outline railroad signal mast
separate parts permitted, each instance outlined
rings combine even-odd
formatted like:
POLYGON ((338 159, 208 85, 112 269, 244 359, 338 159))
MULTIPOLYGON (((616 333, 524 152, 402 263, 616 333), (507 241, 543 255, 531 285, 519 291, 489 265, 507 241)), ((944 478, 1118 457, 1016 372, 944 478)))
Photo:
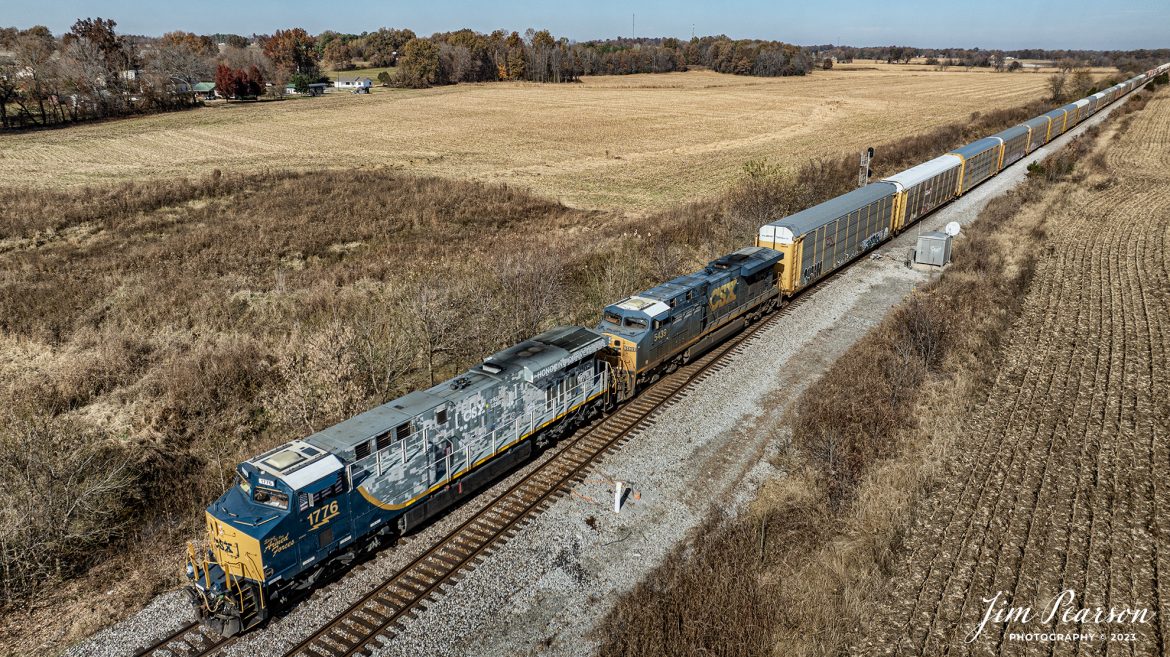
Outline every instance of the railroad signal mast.
POLYGON ((869 166, 875 152, 872 146, 861 152, 859 172, 858 187, 863 187, 867 185, 869 177, 873 174, 869 166))

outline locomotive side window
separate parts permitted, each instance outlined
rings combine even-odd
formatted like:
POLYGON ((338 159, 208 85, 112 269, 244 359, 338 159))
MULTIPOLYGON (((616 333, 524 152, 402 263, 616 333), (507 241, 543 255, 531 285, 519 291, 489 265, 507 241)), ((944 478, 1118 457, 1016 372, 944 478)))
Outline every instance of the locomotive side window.
POLYGON ((371 451, 370 441, 365 441, 355 446, 355 457, 360 460, 370 455, 371 451))
POLYGON ((665 322, 662 320, 655 319, 654 321, 653 319, 653 328, 656 330, 662 328, 665 322))
POLYGON ((253 496, 253 500, 258 503, 283 510, 288 510, 288 497, 285 493, 275 490, 257 487, 254 491, 253 496))
POLYGON ((403 440, 410 436, 412 432, 411 422, 407 422, 398 426, 395 430, 395 436, 397 440, 403 440))

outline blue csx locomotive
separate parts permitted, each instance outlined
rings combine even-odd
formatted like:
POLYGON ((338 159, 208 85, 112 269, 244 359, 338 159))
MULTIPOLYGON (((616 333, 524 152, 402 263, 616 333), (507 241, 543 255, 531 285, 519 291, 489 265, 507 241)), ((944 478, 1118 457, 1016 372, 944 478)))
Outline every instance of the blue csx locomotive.
POLYGON ((672 280, 606 308, 599 328, 565 327, 550 330, 493 355, 461 375, 424 391, 417 391, 304 438, 280 446, 238 465, 235 484, 207 509, 208 550, 202 553, 188 547, 188 589, 201 620, 226 637, 265 621, 273 604, 311 586, 327 573, 388 542, 476 491, 544 446, 635 394, 639 386, 687 361, 777 306, 776 269, 782 255, 770 248, 748 247, 712 262, 704 270, 672 280))

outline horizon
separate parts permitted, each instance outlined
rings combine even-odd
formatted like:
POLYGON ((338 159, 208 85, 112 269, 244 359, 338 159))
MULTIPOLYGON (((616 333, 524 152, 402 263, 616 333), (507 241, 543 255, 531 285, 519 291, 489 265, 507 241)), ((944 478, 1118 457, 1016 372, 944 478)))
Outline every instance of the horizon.
POLYGON ((70 1, 49 5, 21 0, 8 9, 4 24, 22 29, 44 24, 56 35, 67 32, 77 18, 113 18, 120 34, 154 37, 176 30, 205 34, 269 34, 278 29, 301 27, 316 35, 326 30, 357 34, 382 28, 408 28, 421 36, 467 28, 487 34, 496 29, 522 32, 528 28, 543 29, 578 42, 630 37, 690 39, 692 35, 780 41, 805 46, 827 44, 867 47, 898 45, 930 49, 957 48, 995 50, 1132 50, 1170 47, 1170 41, 1159 27, 1170 23, 1170 5, 1155 7, 1139 0, 1123 0, 1107 7, 1085 0, 1022 3, 1009 0, 988 0, 978 16, 960 15, 957 11, 911 0, 879 6, 859 0, 842 0, 831 7, 813 7, 791 2, 773 4, 757 0, 717 3, 651 1, 628 4, 606 0, 585 4, 566 4, 551 8, 525 0, 511 0, 491 7, 455 0, 436 0, 425 5, 352 0, 341 10, 302 0, 262 0, 247 4, 213 0, 199 4, 124 0, 70 1), (954 20, 962 20, 962 35, 954 31, 954 20), (1054 14, 1054 6, 1067 10, 1054 14), (1017 17, 1005 23, 1003 16, 1017 17))

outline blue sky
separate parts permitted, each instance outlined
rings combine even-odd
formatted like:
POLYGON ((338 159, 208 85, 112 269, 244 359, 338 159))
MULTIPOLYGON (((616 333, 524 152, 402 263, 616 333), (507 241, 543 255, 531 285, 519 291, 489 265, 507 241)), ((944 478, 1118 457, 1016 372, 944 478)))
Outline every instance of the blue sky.
POLYGON ((327 29, 358 33, 382 27, 408 27, 423 35, 467 26, 477 30, 543 28, 576 40, 631 34, 631 14, 636 14, 636 35, 689 37, 693 28, 698 35, 723 33, 733 37, 776 39, 799 44, 846 43, 853 45, 901 44, 930 47, 1133 49, 1170 46, 1170 0, 978 0, 973 2, 873 0, 736 1, 694 0, 621 2, 610 0, 595 0, 590 2, 515 0, 478 1, 314 0, 1 0, 0 25, 47 25, 55 34, 65 31, 75 18, 100 16, 117 20, 119 32, 157 35, 177 28, 198 33, 267 33, 282 27, 301 26, 314 33, 327 29))

